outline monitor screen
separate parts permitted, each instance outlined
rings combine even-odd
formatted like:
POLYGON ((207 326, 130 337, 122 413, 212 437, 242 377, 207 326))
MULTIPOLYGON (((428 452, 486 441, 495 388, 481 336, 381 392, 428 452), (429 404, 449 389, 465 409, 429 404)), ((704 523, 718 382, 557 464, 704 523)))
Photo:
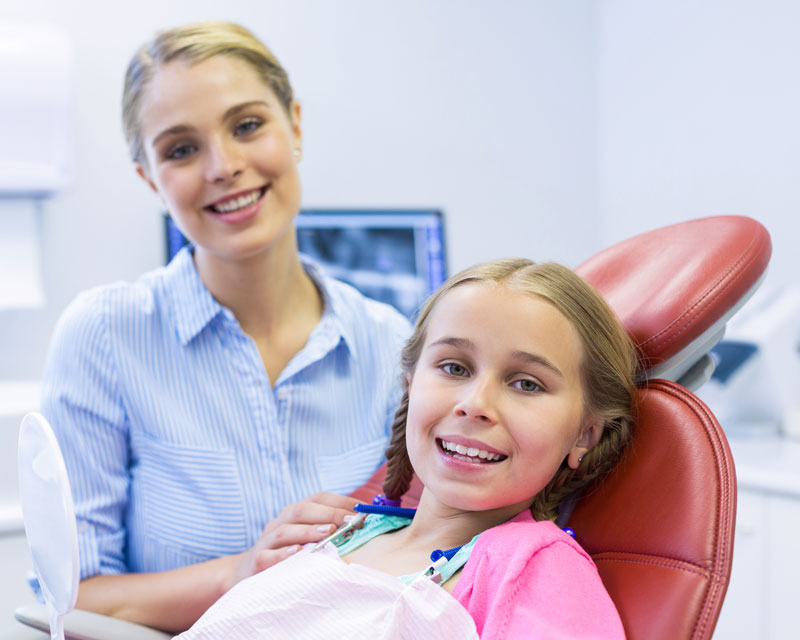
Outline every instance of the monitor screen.
MULTIPOLYGON (((319 263, 329 275, 350 284, 369 297, 392 305, 409 318, 413 316, 425 299, 442 284, 446 277, 445 242, 442 212, 437 210, 357 210, 330 209, 326 210, 301 210, 296 219, 299 251, 319 263)), ((167 259, 171 258, 187 242, 175 225, 167 217, 167 259)))

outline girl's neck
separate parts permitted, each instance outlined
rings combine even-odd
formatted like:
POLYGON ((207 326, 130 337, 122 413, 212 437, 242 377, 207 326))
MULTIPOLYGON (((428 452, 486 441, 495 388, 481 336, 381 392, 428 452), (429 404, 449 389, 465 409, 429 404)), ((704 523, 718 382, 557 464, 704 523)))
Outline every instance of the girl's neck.
POLYGON ((398 532, 398 538, 402 537, 401 545, 415 546, 445 549, 463 545, 470 541, 474 536, 511 519, 530 506, 525 504, 484 511, 469 511, 453 508, 438 501, 426 488, 420 499, 416 514, 411 524, 398 532))
POLYGON ((199 275, 210 292, 219 303, 231 310, 244 331, 253 336, 267 336, 280 330, 287 320, 309 315, 319 319, 322 309, 322 301, 314 283, 304 270, 293 242, 282 242, 277 245, 246 258, 232 260, 221 258, 200 249, 195 251, 194 259, 199 275))

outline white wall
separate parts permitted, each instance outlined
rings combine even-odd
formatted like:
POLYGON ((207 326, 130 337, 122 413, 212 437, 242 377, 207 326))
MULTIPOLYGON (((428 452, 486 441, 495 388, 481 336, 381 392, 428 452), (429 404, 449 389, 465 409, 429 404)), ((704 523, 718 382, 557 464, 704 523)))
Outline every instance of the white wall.
POLYGON ((231 0, 223 5, 205 0, 139 0, 132 4, 90 0, 28 0, 3 9, 2 19, 46 20, 66 27, 73 40, 76 57, 75 183, 72 189, 45 203, 42 216, 45 285, 48 303, 44 310, 0 312, 0 379, 39 378, 54 321, 67 303, 83 288, 119 279, 132 279, 163 261, 163 242, 158 203, 134 174, 128 161, 119 122, 119 102, 123 70, 136 47, 156 29, 195 19, 224 18, 244 23, 264 39, 286 66, 304 106, 305 136, 302 170, 305 206, 440 207, 446 212, 450 270, 492 257, 522 255, 576 263, 594 251, 600 230, 595 163, 594 17, 591 0, 550 1, 511 0, 499 3, 452 0, 338 0, 251 1, 231 0))
POLYGON ((790 0, 678 0, 651 2, 633 0, 605 0, 598 11, 599 65, 598 115, 600 142, 601 206, 605 244, 660 225, 708 215, 741 214, 759 219, 771 233, 774 252, 767 283, 768 287, 799 281, 800 254, 795 247, 800 236, 800 81, 800 3, 790 0))

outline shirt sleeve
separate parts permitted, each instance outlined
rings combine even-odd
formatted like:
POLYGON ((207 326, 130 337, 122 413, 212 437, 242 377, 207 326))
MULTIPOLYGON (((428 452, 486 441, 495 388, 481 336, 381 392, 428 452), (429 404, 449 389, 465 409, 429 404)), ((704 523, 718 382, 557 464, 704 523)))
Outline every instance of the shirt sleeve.
POLYGON ((620 618, 590 558, 566 541, 554 540, 532 551, 525 544, 517 545, 507 538, 500 549, 496 543, 484 549, 465 593, 459 599, 473 616, 482 640, 563 639, 586 639, 611 640, 625 637, 620 618))
POLYGON ((126 532, 124 523, 129 483, 129 452, 126 414, 117 384, 117 380, 104 320, 102 299, 97 292, 83 294, 71 304, 61 317, 54 333, 42 382, 42 412, 52 426, 64 456, 75 507, 78 533, 81 579, 98 574, 122 573, 127 571, 125 556, 126 532))

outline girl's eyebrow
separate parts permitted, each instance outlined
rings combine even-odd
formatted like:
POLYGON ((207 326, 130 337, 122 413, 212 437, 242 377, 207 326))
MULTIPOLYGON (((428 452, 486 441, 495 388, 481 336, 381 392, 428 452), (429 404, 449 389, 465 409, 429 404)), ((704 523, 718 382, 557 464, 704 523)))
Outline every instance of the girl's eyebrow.
MULTIPOLYGON (((544 357, 520 350, 512 352, 512 358, 526 363, 543 366, 551 371, 558 376, 563 379, 564 375, 553 363, 544 357)), ((430 343, 429 347, 433 347, 443 345, 447 345, 467 351, 475 351, 475 345, 471 340, 464 338, 445 336, 430 343)))
POLYGON ((475 349, 475 345, 470 339, 446 336, 431 342, 429 347, 432 347, 442 345, 446 345, 470 351, 475 349))
MULTIPOLYGON (((253 106, 262 106, 268 108, 272 108, 270 104, 263 100, 252 100, 235 105, 226 110, 222 117, 222 121, 227 120, 244 110, 253 106)), ((160 139, 170 135, 190 133, 194 131, 194 127, 183 124, 179 124, 165 129, 155 136, 151 143, 152 147, 156 145, 160 139)))
POLYGON ((560 370, 551 362, 544 357, 536 355, 523 351, 515 351, 512 355, 513 358, 519 360, 532 364, 537 364, 545 367, 561 378, 565 378, 560 370))

